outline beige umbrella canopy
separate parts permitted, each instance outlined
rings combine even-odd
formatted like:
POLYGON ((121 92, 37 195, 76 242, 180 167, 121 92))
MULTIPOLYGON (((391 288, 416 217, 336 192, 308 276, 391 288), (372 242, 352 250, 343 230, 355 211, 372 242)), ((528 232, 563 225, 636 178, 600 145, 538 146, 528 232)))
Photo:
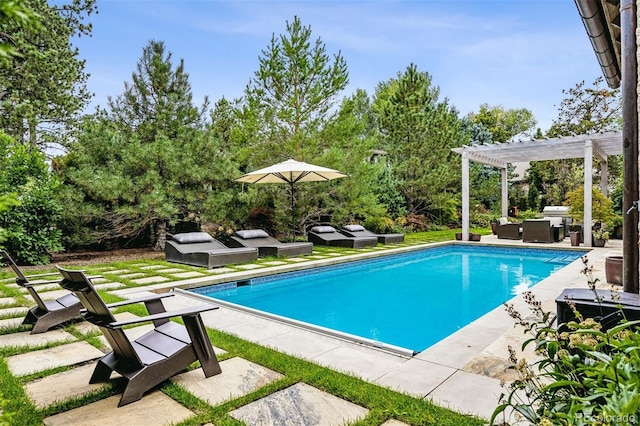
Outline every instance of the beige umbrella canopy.
POLYGON ((288 183, 291 188, 292 228, 292 232, 293 240, 295 240, 294 194, 294 184, 298 182, 327 181, 348 176, 347 174, 331 169, 290 159, 283 162, 261 169, 246 174, 235 181, 250 183, 288 183))

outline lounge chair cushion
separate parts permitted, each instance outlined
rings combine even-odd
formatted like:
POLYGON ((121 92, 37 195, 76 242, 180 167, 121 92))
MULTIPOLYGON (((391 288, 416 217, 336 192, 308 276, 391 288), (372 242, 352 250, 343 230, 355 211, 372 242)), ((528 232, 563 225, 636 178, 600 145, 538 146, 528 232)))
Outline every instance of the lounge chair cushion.
POLYGON ((336 229, 331 226, 313 226, 315 227, 311 228, 311 232, 313 232, 317 234, 328 233, 333 233, 337 232, 336 229))
POLYGON ((361 231, 365 231, 365 228, 361 225, 353 224, 355 225, 345 225, 343 228, 346 230, 353 232, 361 231))
POLYGON ((179 233, 172 236, 173 240, 181 244, 201 243, 210 242, 215 239, 209 234, 205 232, 190 232, 188 233, 179 233))
POLYGON ((498 219, 499 224, 502 225, 506 225, 508 223, 508 219, 506 217, 502 217, 498 219))
POLYGON ((265 238, 269 237, 269 234, 264 231, 265 230, 259 229, 252 229, 250 230, 240 230, 235 232, 235 234, 244 239, 265 238))

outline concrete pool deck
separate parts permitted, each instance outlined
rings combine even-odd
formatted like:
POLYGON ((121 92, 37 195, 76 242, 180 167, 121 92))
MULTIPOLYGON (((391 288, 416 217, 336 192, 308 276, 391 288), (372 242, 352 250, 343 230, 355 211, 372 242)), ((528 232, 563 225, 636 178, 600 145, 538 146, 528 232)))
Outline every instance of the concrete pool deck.
MULTIPOLYGON (((226 307, 204 314, 203 319, 207 326, 339 371, 352 374, 370 382, 421 398, 425 398, 441 406, 488 419, 497 405, 500 394, 505 391, 500 382, 510 380, 507 346, 519 348, 525 337, 502 306, 497 308, 440 342, 413 357, 403 356, 343 339, 322 334, 295 326, 226 307)), ((581 261, 577 260, 533 287, 532 291, 546 311, 555 311, 555 299, 565 287, 587 287, 586 277, 580 273, 583 266, 581 261)), ((609 288, 604 279, 605 256, 622 254, 622 241, 610 240, 605 248, 593 248, 587 256, 602 287, 609 288)), ((113 289, 108 291, 121 297, 134 298, 149 292, 177 285, 189 287, 198 284, 199 278, 188 278, 181 282, 152 284, 143 288, 113 289)), ((270 381, 273 372, 263 372, 257 366, 239 362, 233 364, 223 360, 223 371, 239 371, 238 376, 258 376, 270 381)), ((482 236, 481 244, 492 244, 541 248, 571 248, 568 240, 552 244, 524 244, 520 241, 498 240, 494 235, 482 236)), ((180 293, 166 301, 169 309, 202 303, 196 299, 180 293)), ((92 359, 100 354, 78 343, 69 343, 74 354, 92 359)), ((67 415, 49 419, 46 424, 74 424, 72 410, 67 415)), ((523 299, 516 297, 510 301, 525 316, 529 311, 523 299)), ((342 407, 340 411, 353 412, 356 417, 342 419, 347 422, 357 419, 360 407, 342 407)), ((33 351, 15 356, 30 364, 33 351)), ((217 275, 214 280, 222 282, 239 273, 217 275)), ((136 404, 159 404, 149 395, 136 404)), ((139 424, 154 424, 142 412, 139 424)), ((193 389, 199 388, 197 382, 206 382, 201 374, 194 379, 193 389)), ((19 368, 20 359, 10 359, 13 368, 19 368)), ((101 409, 114 411, 115 404, 110 404, 101 409)), ((311 393, 315 401, 324 401, 323 397, 311 393)), ((274 265, 274 269, 282 268, 287 269, 289 265, 274 265)), ((11 335, 0 336, 0 344, 11 335)), ((246 421, 251 424, 251 414, 247 414, 246 421)), ((51 338, 68 338, 52 334, 51 338)), ((168 417, 163 421, 180 421, 168 417)), ((123 409, 115 409, 124 415, 123 409)), ((363 257, 356 254, 353 259, 363 257)))

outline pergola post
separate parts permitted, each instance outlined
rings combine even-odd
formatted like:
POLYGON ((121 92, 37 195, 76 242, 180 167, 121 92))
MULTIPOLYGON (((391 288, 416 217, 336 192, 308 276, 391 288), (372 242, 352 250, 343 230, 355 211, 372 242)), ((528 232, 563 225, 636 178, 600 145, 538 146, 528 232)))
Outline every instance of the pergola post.
POLYGON ((469 241, 469 215, 470 211, 469 204, 469 193, 470 195, 469 186, 469 161, 468 154, 465 150, 462 154, 462 241, 469 241))
POLYGON ((584 206, 583 229, 583 242, 586 247, 592 247, 592 192, 593 180, 592 182, 593 174, 593 144, 591 140, 586 140, 584 150, 584 206))
POLYGON ((501 182, 502 186, 501 190, 502 212, 502 217, 508 217, 508 185, 507 178, 508 172, 507 168, 501 168, 501 182))
POLYGON ((608 197, 608 159, 603 160, 605 161, 601 161, 601 178, 600 187, 601 191, 605 197, 608 197))

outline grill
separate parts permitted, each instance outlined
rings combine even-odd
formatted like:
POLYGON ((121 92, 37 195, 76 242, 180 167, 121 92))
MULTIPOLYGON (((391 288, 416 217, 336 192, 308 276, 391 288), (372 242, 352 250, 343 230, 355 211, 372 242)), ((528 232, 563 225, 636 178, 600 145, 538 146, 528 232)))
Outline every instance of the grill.
POLYGON ((572 218, 569 214, 569 206, 546 206, 543 210, 543 217, 561 217, 565 235, 569 235, 569 228, 572 223, 572 218))

